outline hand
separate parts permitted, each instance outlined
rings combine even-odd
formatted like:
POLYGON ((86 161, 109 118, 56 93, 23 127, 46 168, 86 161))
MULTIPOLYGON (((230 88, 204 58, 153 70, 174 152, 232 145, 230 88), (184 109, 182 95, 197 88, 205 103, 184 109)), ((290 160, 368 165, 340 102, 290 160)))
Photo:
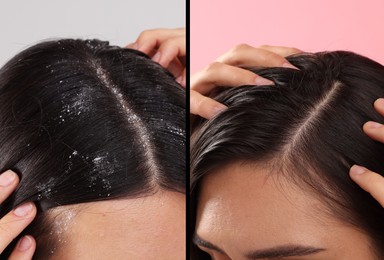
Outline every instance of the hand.
POLYGON ((294 54, 303 52, 295 48, 271 46, 261 46, 257 48, 244 44, 240 44, 221 56, 214 62, 195 74, 191 77, 190 104, 190 113, 209 119, 224 110, 226 106, 206 96, 216 87, 220 86, 235 87, 243 85, 273 85, 272 81, 261 77, 241 67, 285 67, 294 69, 298 69, 288 62, 284 57, 294 54))
MULTIPOLYGON (((5 215, 0 221, 0 254, 12 241, 15 238, 31 223, 36 215, 36 206, 30 202, 28 203, 24 203, 5 215)), ((31 260, 36 247, 36 243, 32 236, 23 236, 18 242, 12 253, 8 259, 13 260, 31 260)), ((9 170, 0 175, 0 203, 4 202, 9 195, 15 190, 19 182, 17 174, 9 170)))
POLYGON ((145 53, 152 58, 153 61, 157 62, 172 73, 180 84, 185 87, 186 83, 186 33, 184 27, 179 29, 159 29, 147 30, 141 33, 136 42, 130 44, 126 47, 135 49, 145 53))
MULTIPOLYGON (((355 165, 350 168, 350 176, 361 188, 370 193, 384 208, 384 178, 383 176, 371 171, 364 167, 355 165)), ((363 127, 363 131, 370 137, 375 140, 379 142, 384 143, 384 125, 374 122, 366 122, 363 127)), ((381 98, 375 101, 374 106, 378 113, 384 116, 384 99, 381 98)))

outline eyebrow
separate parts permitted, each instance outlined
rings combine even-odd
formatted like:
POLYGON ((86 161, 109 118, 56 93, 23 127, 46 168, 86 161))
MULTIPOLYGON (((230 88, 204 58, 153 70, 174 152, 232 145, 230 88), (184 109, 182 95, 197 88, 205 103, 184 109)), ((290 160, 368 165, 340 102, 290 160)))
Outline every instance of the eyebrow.
MULTIPOLYGON (((275 259, 288 257, 299 256, 306 256, 315 254, 326 250, 323 248, 319 248, 307 246, 297 245, 284 245, 265 249, 257 250, 250 252, 245 255, 248 259, 254 260, 261 259, 275 259)), ((196 234, 193 237, 193 241, 196 245, 217 251, 221 253, 225 254, 224 250, 221 249, 217 246, 209 242, 202 239, 196 234)))
POLYGON ((320 252, 325 251, 325 249, 306 246, 296 245, 282 245, 284 246, 279 246, 266 249, 258 250, 251 252, 246 254, 246 258, 254 260, 259 259, 266 259, 281 258, 297 256, 306 256, 315 254, 320 252))

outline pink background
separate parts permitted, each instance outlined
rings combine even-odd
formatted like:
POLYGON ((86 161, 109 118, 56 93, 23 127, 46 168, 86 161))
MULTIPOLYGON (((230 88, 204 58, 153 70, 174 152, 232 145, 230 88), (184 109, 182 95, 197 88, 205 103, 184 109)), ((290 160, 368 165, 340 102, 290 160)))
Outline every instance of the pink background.
POLYGON ((234 0, 191 0, 190 30, 191 34, 191 73, 195 72, 211 62, 223 53, 239 43, 245 43, 255 46, 264 44, 296 47, 305 51, 313 52, 327 50, 350 50, 369 57, 383 64, 384 60, 383 50, 384 46, 384 0, 378 0, 234 0))

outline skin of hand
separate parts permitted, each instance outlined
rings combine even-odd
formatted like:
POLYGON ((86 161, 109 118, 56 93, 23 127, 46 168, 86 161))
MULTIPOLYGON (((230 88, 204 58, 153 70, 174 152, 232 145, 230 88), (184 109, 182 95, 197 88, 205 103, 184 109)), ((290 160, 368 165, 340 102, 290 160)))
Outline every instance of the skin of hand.
POLYGON ((298 69, 287 61, 284 57, 303 52, 295 48, 281 47, 264 45, 257 48, 244 44, 240 44, 229 50, 213 62, 195 74, 191 76, 190 97, 190 113, 208 119, 213 117, 227 108, 225 105, 221 104, 207 96, 218 86, 236 87, 243 85, 273 85, 273 82, 247 70, 242 68, 251 67, 285 67, 294 69, 298 69))
MULTIPOLYGON (((36 215, 37 210, 35 205, 30 202, 21 205, 7 214, 2 218, 0 220, 0 254, 12 241, 15 238, 32 222, 36 215)), ((31 260, 36 247, 36 242, 32 236, 23 236, 18 242, 10 257, 7 259, 14 260, 31 260)), ((15 190, 19 183, 18 175, 9 169, 0 175, 0 203, 4 202, 15 190)))
POLYGON ((143 31, 134 43, 129 44, 125 47, 138 50, 145 53, 155 61, 171 72, 175 77, 178 83, 185 87, 186 85, 186 33, 185 28, 180 28, 176 29, 155 29, 143 31))
MULTIPOLYGON (((384 208, 384 177, 362 166, 355 165, 350 168, 350 176, 361 188, 370 193, 384 208)), ((363 130, 368 136, 374 140, 379 142, 384 143, 384 125, 376 122, 369 121, 363 125, 363 130)), ((374 102, 374 107, 380 115, 384 116, 384 98, 380 98, 374 102)))

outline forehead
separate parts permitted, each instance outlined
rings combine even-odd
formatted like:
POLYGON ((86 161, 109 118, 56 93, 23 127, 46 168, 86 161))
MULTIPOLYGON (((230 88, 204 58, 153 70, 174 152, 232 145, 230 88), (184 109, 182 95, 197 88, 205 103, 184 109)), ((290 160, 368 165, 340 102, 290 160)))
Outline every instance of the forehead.
POLYGON ((206 176, 201 183, 199 197, 197 221, 197 232, 204 232, 208 230, 219 230, 222 235, 245 240, 250 239, 250 235, 254 239, 254 234, 263 234, 262 241, 258 241, 258 244, 264 242, 270 245, 270 242, 275 241, 275 235, 281 230, 289 231, 286 227, 292 227, 292 232, 284 232, 286 237, 291 237, 294 232, 313 229, 314 224, 313 217, 313 209, 321 207, 321 204, 313 198, 296 187, 281 179, 277 179, 274 175, 270 175, 268 170, 251 165, 233 164, 218 171, 206 176))
POLYGON ((195 231, 198 236, 207 241, 222 248, 225 252, 238 256, 242 252, 282 245, 293 244, 309 245, 322 248, 333 248, 340 258, 351 249, 353 243, 367 244, 367 238, 359 232, 324 213, 324 205, 311 194, 302 190, 297 186, 284 179, 270 174, 268 169, 252 165, 232 164, 225 168, 206 176, 202 181, 199 192, 196 225, 195 231))
POLYGON ((58 249, 51 259, 155 259, 159 254, 170 259, 182 259, 185 255, 185 195, 174 192, 161 191, 146 197, 120 200, 116 200, 88 203, 77 210, 72 219, 71 223, 67 224, 66 243, 61 245, 63 250, 58 249))

